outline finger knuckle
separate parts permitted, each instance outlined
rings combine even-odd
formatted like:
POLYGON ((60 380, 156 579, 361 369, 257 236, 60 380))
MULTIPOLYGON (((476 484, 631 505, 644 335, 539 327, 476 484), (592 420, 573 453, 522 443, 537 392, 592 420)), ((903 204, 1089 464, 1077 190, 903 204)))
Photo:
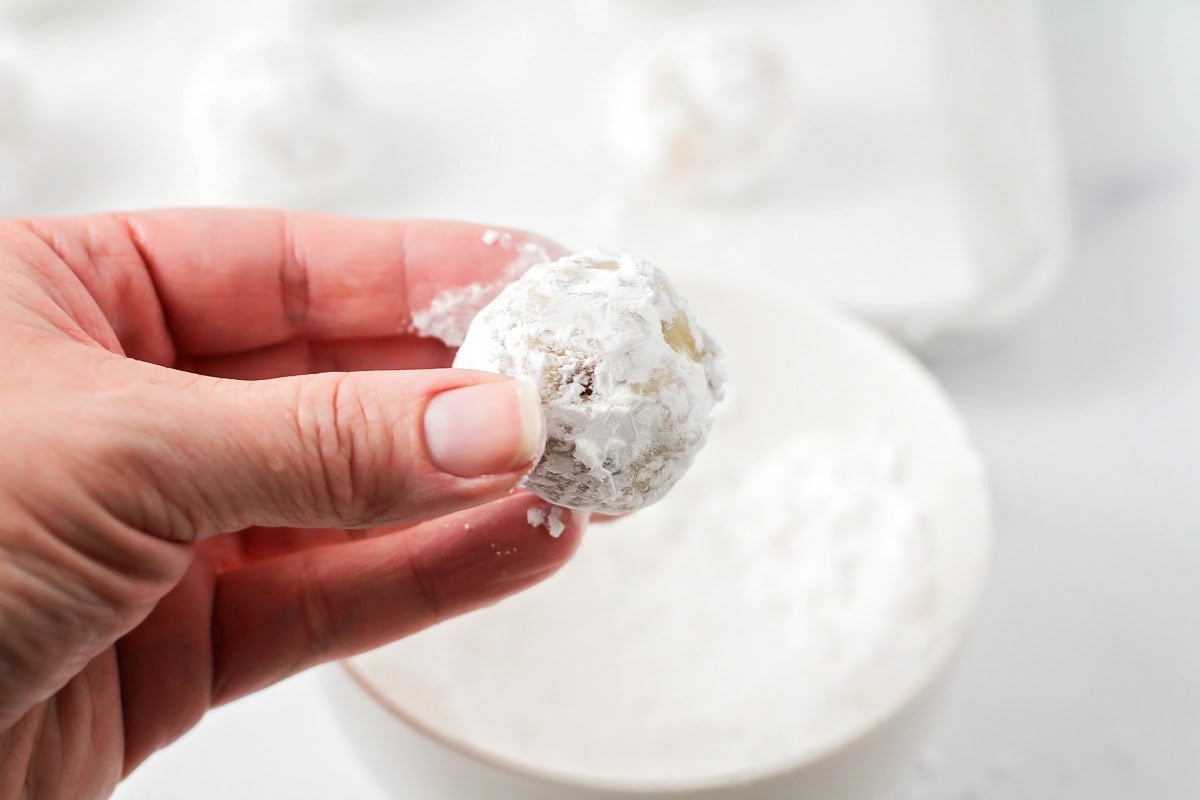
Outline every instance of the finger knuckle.
POLYGON ((314 495, 337 520, 348 526, 366 524, 380 517, 393 501, 387 486, 391 434, 386 413, 379 398, 358 375, 338 373, 321 376, 308 383, 300 408, 299 426, 312 469, 311 481, 314 495))
POLYGON ((409 581, 415 595, 418 606, 417 617, 436 623, 442 619, 444 611, 444 603, 438 577, 427 560, 411 548, 406 560, 409 581))
POLYGON ((305 558, 301 563, 298 575, 299 586, 297 591, 299 616, 305 639, 307 656, 317 662, 333 656, 338 649, 340 625, 336 604, 319 572, 317 562, 311 558, 305 558))

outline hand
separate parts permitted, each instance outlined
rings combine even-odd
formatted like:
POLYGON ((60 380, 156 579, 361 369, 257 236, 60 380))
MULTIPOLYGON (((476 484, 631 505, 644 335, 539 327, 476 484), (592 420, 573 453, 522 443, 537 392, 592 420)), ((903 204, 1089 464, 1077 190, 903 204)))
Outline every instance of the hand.
POLYGON ((446 287, 496 279, 514 256, 513 249, 482 243, 482 229, 458 223, 376 222, 265 212, 173 212, 0 223, 0 798, 84 798, 105 796, 137 763, 190 728, 209 709, 313 665, 375 647, 533 584, 559 567, 575 548, 583 521, 574 521, 559 540, 527 524, 526 511, 537 499, 513 490, 541 446, 540 409, 530 387, 498 376, 445 369, 453 354, 442 343, 409 335, 410 316, 446 287))

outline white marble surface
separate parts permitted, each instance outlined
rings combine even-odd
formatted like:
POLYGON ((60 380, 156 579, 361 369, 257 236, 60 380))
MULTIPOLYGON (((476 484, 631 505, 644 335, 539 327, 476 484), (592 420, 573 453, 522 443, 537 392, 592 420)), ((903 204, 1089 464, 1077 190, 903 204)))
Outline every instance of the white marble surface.
MULTIPOLYGON (((1180 2, 1061 2, 1048 4, 1049 36, 1071 176, 1079 237, 1069 279, 1045 310, 989 350, 936 367, 971 422, 993 472, 999 511, 999 539, 994 578, 978 631, 965 660, 948 721, 901 797, 926 799, 1191 800, 1200 796, 1200 540, 1194 520, 1200 510, 1200 326, 1192 309, 1200 299, 1200 5, 1180 2)), ((160 798, 382 798, 337 732, 315 676, 309 674, 214 713, 179 743, 156 756, 117 793, 120 800, 160 798)))
POLYGON ((1013 798, 1190 800, 1200 796, 1200 542, 1195 523, 1200 485, 1200 323, 1195 313, 1200 286, 1200 6, 1177 3, 1063 3, 1050 7, 1049 31, 1077 220, 1077 244, 1070 277, 1054 301, 1031 322, 977 358, 938 369, 967 416, 992 468, 999 511, 999 541, 991 591, 959 685, 956 704, 925 769, 912 785, 911 798, 1013 798))

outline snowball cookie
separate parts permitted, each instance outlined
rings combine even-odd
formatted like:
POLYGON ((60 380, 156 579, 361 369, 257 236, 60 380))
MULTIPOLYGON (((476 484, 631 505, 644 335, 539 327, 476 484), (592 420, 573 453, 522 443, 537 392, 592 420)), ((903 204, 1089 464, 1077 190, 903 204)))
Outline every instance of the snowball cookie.
POLYGON ((200 178, 220 199, 244 202, 283 203, 310 199, 345 186, 362 166, 367 140, 366 116, 335 48, 326 40, 298 29, 242 32, 208 57, 194 73, 185 113, 186 130, 196 155, 200 178))
POLYGON ((16 57, 0 50, 0 206, 12 203, 29 184, 32 143, 31 129, 33 113, 29 84, 29 75, 16 57))
POLYGON ((608 136, 613 154, 639 179, 694 197, 731 197, 757 187, 782 161, 793 132, 793 102, 782 63, 765 44, 706 30, 668 36, 650 47, 630 52, 617 70, 610 93, 608 136))
POLYGON ((592 251, 535 266, 508 287, 473 319, 455 362, 456 367, 502 373, 531 383, 539 389, 546 417, 547 439, 545 453, 525 482, 528 489, 551 503, 568 508, 612 514, 629 512, 659 500, 684 474, 707 438, 714 407, 722 396, 724 381, 720 349, 696 320, 662 271, 644 260, 592 251))

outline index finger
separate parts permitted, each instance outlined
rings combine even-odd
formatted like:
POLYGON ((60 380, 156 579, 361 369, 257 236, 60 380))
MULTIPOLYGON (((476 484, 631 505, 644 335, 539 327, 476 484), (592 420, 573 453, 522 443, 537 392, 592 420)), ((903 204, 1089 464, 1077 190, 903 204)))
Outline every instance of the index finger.
MULTIPOLYGON (((90 255, 97 239, 124 235, 138 258, 105 260, 106 269, 143 269, 150 281, 163 311, 160 319, 139 307, 134 294, 96 299, 108 314, 123 317, 116 329, 128 329, 132 319, 165 326, 178 352, 198 356, 241 352, 302 338, 345 339, 413 333, 440 336, 454 346, 455 315, 528 266, 561 255, 561 248, 534 234, 457 222, 372 220, 273 210, 170 210, 40 222, 52 228, 61 254, 69 251, 73 228, 79 240, 94 243, 83 251, 90 255)), ((109 278, 90 288, 96 295, 122 283, 109 278)), ((97 265, 89 265, 81 277, 93 274, 97 265)))
POLYGON ((344 338, 394 335, 412 330, 417 321, 417 333, 451 334, 435 315, 452 315, 477 292, 461 289, 502 282, 522 267, 547 259, 555 246, 540 237, 513 231, 496 231, 469 223, 430 221, 381 221, 275 211, 171 211, 130 215, 128 225, 154 281, 178 349, 193 354, 227 353, 261 347, 300 337, 344 338))

